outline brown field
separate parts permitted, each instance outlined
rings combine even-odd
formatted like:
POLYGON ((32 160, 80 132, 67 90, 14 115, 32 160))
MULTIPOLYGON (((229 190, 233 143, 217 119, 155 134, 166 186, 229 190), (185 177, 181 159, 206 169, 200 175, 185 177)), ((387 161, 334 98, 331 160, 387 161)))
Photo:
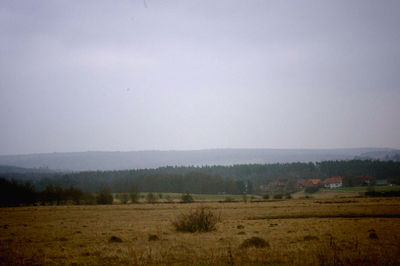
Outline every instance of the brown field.
POLYGON ((52 206, 5 208, 0 209, 0 265, 19 264, 84 264, 171 265, 257 265, 261 264, 312 265, 400 265, 400 198, 342 198, 340 199, 298 199, 275 201, 246 203, 240 202, 229 203, 207 202, 187 204, 142 204, 99 206, 52 206), (204 233, 184 233, 175 231, 172 223, 179 215, 200 206, 207 206, 222 218, 215 231, 204 233), (255 236, 266 240, 264 247, 246 247, 240 246, 244 241, 255 236))

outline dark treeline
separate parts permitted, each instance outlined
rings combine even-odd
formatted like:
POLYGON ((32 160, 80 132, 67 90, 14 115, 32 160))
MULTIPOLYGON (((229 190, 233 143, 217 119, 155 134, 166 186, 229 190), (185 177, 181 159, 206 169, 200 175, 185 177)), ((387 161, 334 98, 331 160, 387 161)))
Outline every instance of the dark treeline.
POLYGON ((58 176, 51 178, 43 178, 34 183, 36 188, 40 190, 50 184, 66 188, 69 187, 77 187, 88 192, 95 192, 105 187, 116 193, 125 192, 132 186, 136 187, 139 191, 152 192, 172 192, 183 193, 188 192, 202 194, 216 194, 221 193, 240 194, 245 192, 245 181, 225 177, 213 176, 198 172, 191 172, 183 175, 175 174, 143 173, 145 174, 130 174, 130 171, 106 171, 102 172, 84 172, 73 174, 69 174, 58 176))
POLYGON ((395 184, 400 184, 400 162, 386 161, 356 160, 348 161, 326 161, 315 163, 253 164, 226 166, 200 166, 178 167, 169 166, 152 169, 124 170, 116 171, 93 171, 59 174, 61 173, 47 174, 40 178, 29 178, 29 174, 7 174, 6 178, 12 178, 22 180, 29 180, 38 191, 45 189, 48 185, 58 186, 62 188, 76 187, 86 192, 95 192, 106 187, 113 192, 126 192, 133 185, 141 191, 151 192, 204 193, 212 194, 221 193, 236 194, 258 192, 258 188, 262 185, 266 185, 274 181, 282 181, 315 178, 325 179, 334 176, 343 176, 345 186, 357 185, 357 178, 361 176, 369 176, 373 180, 386 179, 395 184))
POLYGON ((91 193, 84 192, 78 188, 71 187, 67 188, 63 188, 49 184, 41 191, 36 191, 30 182, 26 182, 10 180, 0 177, 0 206, 10 206, 31 205, 35 204, 48 205, 58 204, 57 205, 70 203, 73 204, 94 204, 98 203, 103 204, 101 200, 102 190, 97 196, 91 193))

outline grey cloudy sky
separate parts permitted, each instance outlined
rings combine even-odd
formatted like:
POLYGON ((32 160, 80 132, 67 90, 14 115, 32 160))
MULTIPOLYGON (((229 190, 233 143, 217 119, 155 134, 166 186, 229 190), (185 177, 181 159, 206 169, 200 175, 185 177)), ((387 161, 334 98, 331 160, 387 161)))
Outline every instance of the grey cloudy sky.
POLYGON ((329 1, 256 1, 208 0, 190 1, 149 0, 111 1, 29 1, 1 0, 0 6, 0 154, 105 150, 119 150, 233 148, 293 148, 400 147, 400 1, 339 0, 329 1))

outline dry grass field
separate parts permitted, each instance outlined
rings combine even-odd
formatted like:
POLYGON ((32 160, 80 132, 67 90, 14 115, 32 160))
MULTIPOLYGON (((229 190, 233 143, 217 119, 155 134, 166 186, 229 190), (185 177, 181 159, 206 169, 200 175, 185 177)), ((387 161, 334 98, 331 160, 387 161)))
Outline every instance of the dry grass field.
POLYGON ((340 199, 298 199, 250 203, 238 202, 229 203, 207 202, 184 204, 141 204, 98 206, 52 206, 5 208, 0 209, 0 264, 5 265, 25 264, 30 265, 38 264, 119 265, 256 265, 264 264, 287 265, 400 265, 400 198, 342 198, 340 199), (221 218, 215 231, 202 233, 185 233, 175 231, 172 223, 180 214, 188 212, 201 206, 206 206, 221 218), (262 245, 258 245, 253 236, 265 240, 262 245))

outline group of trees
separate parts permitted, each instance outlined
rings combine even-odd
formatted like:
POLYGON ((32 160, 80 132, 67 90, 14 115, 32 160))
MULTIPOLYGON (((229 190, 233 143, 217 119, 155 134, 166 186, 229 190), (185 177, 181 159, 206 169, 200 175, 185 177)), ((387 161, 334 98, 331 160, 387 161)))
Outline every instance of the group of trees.
POLYGON ((32 184, 28 183, 21 184, 14 180, 11 181, 0 177, 0 206, 17 206, 23 204, 28 205, 32 204, 36 201, 37 195, 32 184))
MULTIPOLYGON (((199 166, 177 167, 170 166, 153 169, 145 169, 114 171, 93 171, 66 173, 47 173, 39 178, 36 172, 34 178, 26 173, 7 174, 8 179, 15 178, 21 180, 30 180, 32 186, 38 191, 43 191, 50 185, 64 189, 73 187, 89 193, 95 193, 106 187, 113 193, 128 193, 121 196, 120 201, 125 202, 131 198, 127 189, 133 186, 142 191, 157 193, 165 192, 207 194, 217 194, 221 193, 234 194, 250 194, 259 192, 261 186, 265 186, 275 181, 284 181, 288 186, 296 186, 297 180, 313 178, 325 179, 332 176, 342 176, 345 186, 357 185, 359 176, 369 176, 373 179, 388 179, 391 183, 400 184, 400 162, 388 161, 354 160, 348 161, 326 161, 314 163, 301 163, 247 164, 228 166, 199 166)), ((74 200, 71 190, 69 200, 74 200)), ((293 187, 288 187, 287 190, 293 190, 293 187)))
MULTIPOLYGON (((47 205, 76 204, 112 204, 114 199, 110 189, 106 188, 100 190, 96 193, 84 192, 79 188, 73 187, 64 188, 50 184, 40 191, 35 190, 31 183, 27 182, 19 182, 15 180, 10 180, 0 177, 0 206, 10 206, 31 205, 36 204, 47 205)), ((127 193, 127 201, 129 200, 134 203, 138 202, 139 196, 139 192, 132 186, 130 193, 127 193)))
MULTIPOLYGON (((46 186, 42 191, 35 191, 34 187, 28 182, 18 182, 14 180, 10 180, 0 177, 0 206, 5 207, 25 205, 24 206, 40 204, 41 205, 87 204, 113 204, 114 200, 113 194, 110 189, 106 188, 101 189, 96 193, 84 192, 78 188, 72 187, 66 188, 64 189, 58 186, 50 185, 46 186)), ((121 204, 134 203, 139 203, 139 200, 142 196, 147 203, 156 203, 163 197, 162 193, 154 194, 156 193, 149 192, 145 195, 141 196, 138 190, 133 185, 128 193, 117 193, 116 197, 120 202, 121 204)), ((181 197, 181 203, 189 203, 194 202, 193 197, 188 193, 183 193, 181 197)), ((168 195, 163 202, 173 202, 168 195)))

